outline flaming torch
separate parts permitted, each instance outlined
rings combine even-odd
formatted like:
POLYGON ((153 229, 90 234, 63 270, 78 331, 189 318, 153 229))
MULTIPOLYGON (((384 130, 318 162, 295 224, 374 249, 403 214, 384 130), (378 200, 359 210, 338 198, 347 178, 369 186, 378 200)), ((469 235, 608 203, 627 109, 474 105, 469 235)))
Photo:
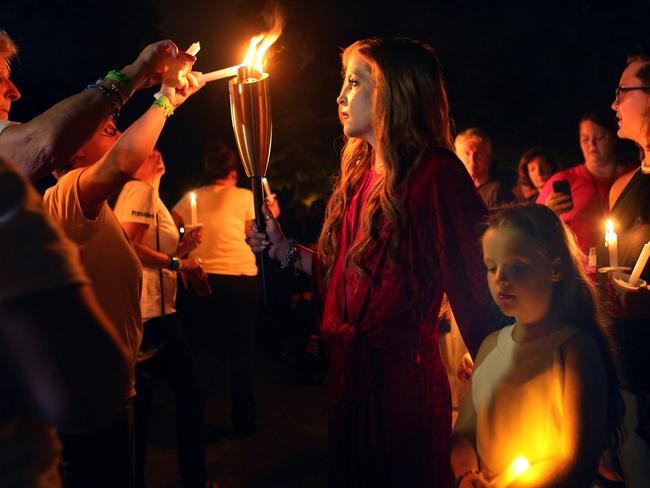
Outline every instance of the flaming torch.
MULTIPOLYGON (((230 101, 233 128, 241 160, 247 176, 251 179, 255 210, 255 221, 259 231, 264 232, 266 227, 262 207, 264 198, 262 178, 266 175, 270 154, 272 135, 272 126, 269 81, 269 73, 264 73, 263 66, 264 56, 269 47, 276 41, 281 32, 281 25, 277 23, 271 31, 251 39, 249 50, 245 60, 237 69, 237 76, 229 81, 230 101)), ((269 304, 268 283, 268 254, 266 250, 260 257, 259 263, 262 286, 262 298, 265 305, 269 304)))

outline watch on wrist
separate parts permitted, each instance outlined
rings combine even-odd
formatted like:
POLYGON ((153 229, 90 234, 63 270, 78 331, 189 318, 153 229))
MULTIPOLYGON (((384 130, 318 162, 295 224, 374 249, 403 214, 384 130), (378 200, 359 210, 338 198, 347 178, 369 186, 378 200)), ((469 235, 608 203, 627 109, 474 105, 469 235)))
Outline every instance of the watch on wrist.
POLYGON ((168 267, 171 271, 179 271, 181 267, 181 261, 179 257, 174 255, 169 254, 171 255, 168 255, 170 259, 170 263, 168 267))

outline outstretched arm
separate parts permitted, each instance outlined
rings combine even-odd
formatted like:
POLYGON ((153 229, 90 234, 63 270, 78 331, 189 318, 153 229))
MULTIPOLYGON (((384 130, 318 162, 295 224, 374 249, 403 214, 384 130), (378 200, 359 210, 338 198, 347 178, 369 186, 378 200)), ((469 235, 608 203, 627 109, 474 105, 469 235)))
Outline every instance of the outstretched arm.
MULTIPOLYGON (((43 113, 26 123, 7 127, 0 136, 0 154, 16 163, 24 174, 32 180, 36 180, 67 164, 78 151, 98 130, 104 126, 113 109, 109 99, 96 89, 89 89, 62 100, 43 113)), ((129 79, 134 90, 145 88, 161 81, 161 74, 166 61, 178 51, 173 42, 165 40, 147 46, 133 63, 124 67, 119 71, 129 79)))
MULTIPOLYGON (((480 246, 483 224, 487 219, 487 211, 466 170, 460 161, 451 155, 444 154, 431 177, 431 206, 423 206, 424 211, 430 211, 436 217, 432 220, 434 227, 431 237, 439 264, 441 282, 448 297, 464 341, 470 354, 475 357, 481 343, 488 334, 496 328, 499 316, 491 307, 491 303, 480 246)), ((421 215, 422 222, 426 217, 421 215)))
MULTIPOLYGON (((167 116, 164 109, 154 104, 137 120, 125 131, 104 157, 84 171, 79 177, 78 190, 80 203, 86 217, 93 218, 97 216, 104 202, 114 194, 118 192, 133 175, 146 159, 153 149, 164 126, 167 116)), ((185 100, 201 88, 204 84, 200 84, 192 74, 188 74, 189 87, 181 91, 163 85, 161 91, 169 100, 175 109, 185 100)))

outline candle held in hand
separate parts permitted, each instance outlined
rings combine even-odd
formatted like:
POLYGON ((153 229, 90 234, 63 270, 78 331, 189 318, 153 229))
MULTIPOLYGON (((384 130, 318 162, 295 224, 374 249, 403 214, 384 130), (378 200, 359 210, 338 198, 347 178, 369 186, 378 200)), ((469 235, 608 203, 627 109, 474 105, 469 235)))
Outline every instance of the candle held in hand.
POLYGON ((192 225, 196 225, 198 220, 197 215, 197 200, 195 192, 190 192, 190 196, 191 218, 191 223, 192 225))
POLYGON ((609 267, 617 267, 618 265, 617 235, 614 231, 614 226, 613 222, 608 218, 605 225, 606 227, 605 244, 608 249, 609 253, 609 267))
POLYGON ((186 51, 186 53, 193 55, 191 56, 196 56, 196 54, 200 51, 201 47, 199 42, 194 42, 186 51))
POLYGON ((265 192, 266 198, 269 205, 271 205, 274 201, 274 197, 271 191, 268 181, 266 177, 262 177, 262 181, 265 192))
POLYGON ((237 71, 240 66, 231 66, 233 67, 226 68, 219 70, 201 74, 199 81, 207 83, 207 82, 214 81, 225 78, 231 78, 237 76, 237 71))
POLYGON ((630 276, 629 283, 635 286, 639 279, 645 267, 650 256, 650 241, 645 244, 637 261, 630 276))

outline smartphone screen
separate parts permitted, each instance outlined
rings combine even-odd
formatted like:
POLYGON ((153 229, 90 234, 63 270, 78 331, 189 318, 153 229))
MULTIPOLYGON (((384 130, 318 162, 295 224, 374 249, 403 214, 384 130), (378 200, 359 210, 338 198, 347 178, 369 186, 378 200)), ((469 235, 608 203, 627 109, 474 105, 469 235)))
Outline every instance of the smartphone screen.
POLYGON ((571 191, 569 182, 566 180, 557 180, 553 182, 553 188, 554 192, 558 193, 562 193, 567 195, 571 198, 571 191))

